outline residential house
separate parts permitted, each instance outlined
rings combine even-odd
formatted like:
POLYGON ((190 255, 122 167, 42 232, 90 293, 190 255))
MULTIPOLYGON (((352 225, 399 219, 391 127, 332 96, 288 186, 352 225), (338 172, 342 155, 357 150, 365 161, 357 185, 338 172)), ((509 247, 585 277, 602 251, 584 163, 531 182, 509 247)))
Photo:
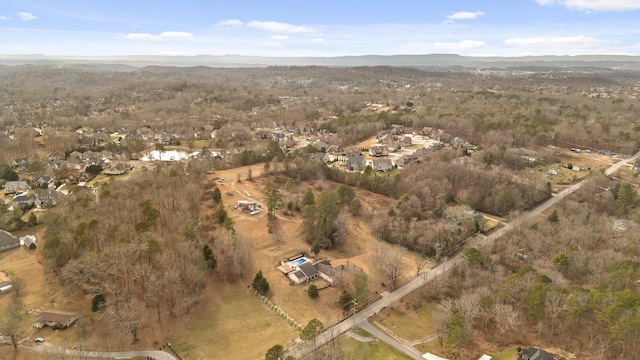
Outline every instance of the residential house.
POLYGON ((28 159, 26 158, 17 158, 12 161, 11 165, 16 168, 17 171, 24 171, 28 168, 29 164, 28 159))
POLYGON ((117 160, 127 160, 131 159, 131 152, 127 150, 120 150, 116 152, 113 157, 117 160))
POLYGON ((388 152, 387 146, 381 145, 376 145, 369 148, 369 155, 372 156, 377 157, 388 156, 389 154, 389 150, 388 152))
POLYGON ((345 149, 345 155, 348 156, 357 156, 361 155, 362 151, 359 147, 355 146, 350 146, 345 149))
POLYGON ((366 166, 366 161, 364 157, 359 155, 357 156, 352 156, 348 157, 346 164, 349 171, 359 171, 357 172, 364 170, 366 166))
POLYGON ((297 267, 295 271, 291 272, 287 275, 294 283, 299 284, 304 282, 308 282, 320 276, 318 270, 309 262, 305 262, 297 267))
POLYGON ((260 206, 255 202, 253 202, 245 200, 238 200, 236 205, 234 208, 240 211, 249 213, 260 208, 260 206))
POLYGON ((323 141, 319 140, 317 140, 311 145, 313 146, 317 149, 321 151, 327 148, 327 143, 323 141))
POLYGON ((346 154, 343 148, 338 145, 329 145, 331 146, 327 147, 325 152, 328 154, 335 156, 342 156, 346 155, 346 154))
POLYGON ((164 132, 160 134, 159 139, 160 143, 165 144, 163 145, 168 145, 173 141, 175 140, 175 137, 172 135, 165 132, 164 132))
POLYGON ((415 153, 409 154, 405 154, 398 158, 395 162, 396 166, 400 168, 411 165, 420 163, 422 160, 418 155, 418 154, 414 152, 415 153))
POLYGON ((425 126, 427 127, 423 127, 418 133, 423 136, 428 137, 432 137, 432 132, 435 130, 431 127, 425 126))
POLYGON ((317 269, 320 276, 322 278, 329 282, 332 286, 339 279, 342 273, 339 269, 333 267, 327 259, 323 259, 312 264, 317 269))
POLYGON ((390 133, 396 135, 405 133, 404 132, 404 126, 400 124, 392 124, 390 128, 390 133))
POLYGON ((24 192, 29 190, 29 187, 26 181, 18 180, 20 181, 8 181, 5 185, 4 195, 16 194, 24 192))
POLYGON ((372 162, 372 168, 376 171, 380 171, 385 172, 389 171, 393 169, 393 164, 391 160, 392 159, 386 158, 384 159, 374 159, 372 162))
POLYGON ((518 354, 517 360, 554 360, 554 356, 550 353, 549 353, 542 349, 538 348, 528 348, 530 349, 523 350, 521 354, 518 354))
POLYGON ((36 196, 34 195, 19 195, 21 196, 16 196, 12 201, 13 205, 21 209, 28 209, 34 206, 36 196))
POLYGON ((117 175, 121 175, 125 174, 132 169, 132 166, 125 163, 119 163, 104 172, 105 175, 109 175, 112 176, 117 175))
POLYGON ((412 137, 408 135, 405 135, 404 137, 400 139, 400 143, 401 142, 403 147, 406 147, 412 145, 412 137))
POLYGON ((48 160, 51 162, 55 161, 64 160, 64 154, 61 153, 57 151, 51 151, 47 156, 48 160))
POLYGON ((97 155, 100 154, 91 150, 87 150, 86 152, 80 153, 79 158, 84 161, 87 161, 96 159, 100 156, 97 155))
POLYGON ((48 326, 56 330, 61 329, 65 329, 71 326, 79 317, 77 313, 62 311, 50 310, 46 310, 41 312, 39 317, 33 324, 33 328, 42 328, 48 326))
POLYGON ((35 203, 36 207, 40 209, 45 208, 56 205, 59 200, 61 194, 56 191, 57 190, 49 189, 38 194, 35 199, 35 203))
POLYGON ((3 252, 20 246, 20 242, 18 238, 14 236, 10 233, 4 230, 0 230, 0 252, 3 252))
POLYGON ((94 137, 95 142, 98 144, 102 144, 110 141, 111 139, 109 135, 105 133, 97 133, 94 137))
POLYGON ((34 179, 33 183, 35 187, 42 188, 47 188, 52 185, 54 184, 54 179, 50 176, 38 176, 34 179))
POLYGON ((92 174, 86 172, 82 172, 78 177, 78 181, 81 182, 86 182, 92 180, 95 176, 92 174))
POLYGON ((94 159, 96 158, 89 160, 85 163, 86 166, 90 166, 95 165, 102 167, 103 169, 108 167, 110 166, 108 162, 102 159, 94 159))
POLYGON ((69 185, 76 185, 79 183, 78 176, 73 174, 69 174, 67 177, 66 182, 69 185))
POLYGON ((286 150, 290 150, 294 148, 296 144, 295 140, 291 137, 287 137, 285 140, 280 142, 282 147, 286 150))
POLYGON ((78 157, 72 157, 70 156, 68 160, 65 163, 66 167, 71 170, 82 170, 86 167, 85 166, 84 162, 78 157))
POLYGON ((82 155, 82 153, 78 151, 74 151, 70 153, 69 153, 68 157, 69 159, 74 158, 80 159, 82 155))
POLYGON ((108 150, 103 150, 97 154, 100 159, 107 160, 112 160, 114 157, 114 153, 108 150))

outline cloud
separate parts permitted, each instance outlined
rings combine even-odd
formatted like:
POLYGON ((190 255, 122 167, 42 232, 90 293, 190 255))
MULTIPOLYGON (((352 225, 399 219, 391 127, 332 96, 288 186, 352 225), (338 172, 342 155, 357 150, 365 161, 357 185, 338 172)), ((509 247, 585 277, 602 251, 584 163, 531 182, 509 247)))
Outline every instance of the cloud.
POLYGON ((179 32, 167 31, 157 35, 146 33, 131 33, 119 36, 120 38, 130 40, 145 40, 158 41, 168 39, 182 38, 181 39, 191 38, 194 36, 190 33, 186 32, 179 32))
POLYGON ((33 13, 23 12, 17 12, 18 15, 22 21, 30 21, 35 20, 38 18, 32 14, 33 13))
POLYGON ((224 20, 217 23, 216 26, 224 27, 227 26, 233 26, 238 27, 236 26, 241 26, 244 24, 241 20, 237 19, 227 19, 229 20, 224 20))
POLYGON ((271 21, 252 21, 247 24, 251 27, 273 32, 286 33, 310 33, 314 32, 313 29, 303 26, 294 25, 290 24, 271 21))
POLYGON ((285 35, 273 35, 269 37, 272 40, 285 40, 289 39, 289 36, 285 35))
POLYGON ((161 39, 162 38, 192 38, 193 36, 193 34, 186 32, 179 32, 167 31, 160 34, 161 39))
POLYGON ((589 12, 601 11, 605 12, 610 11, 616 12, 627 11, 640 10, 640 0, 534 0, 539 4, 545 6, 564 6, 571 9, 589 12))
POLYGON ((513 38, 509 39, 505 39, 504 44, 511 46, 525 48, 587 48, 602 45, 608 43, 608 41, 599 40, 599 39, 582 36, 554 37, 545 36, 543 37, 513 38))
POLYGON ((475 12, 456 12, 448 16, 447 17, 447 22, 452 22, 456 20, 466 20, 475 19, 480 16, 485 15, 485 13, 481 11, 477 11, 475 12))
POLYGON ((4 16, 0 16, 0 20, 4 21, 9 20, 10 20, 8 17, 4 16))
POLYGON ((326 39, 322 38, 315 38, 311 39, 311 42, 318 43, 322 43, 326 42, 326 39))

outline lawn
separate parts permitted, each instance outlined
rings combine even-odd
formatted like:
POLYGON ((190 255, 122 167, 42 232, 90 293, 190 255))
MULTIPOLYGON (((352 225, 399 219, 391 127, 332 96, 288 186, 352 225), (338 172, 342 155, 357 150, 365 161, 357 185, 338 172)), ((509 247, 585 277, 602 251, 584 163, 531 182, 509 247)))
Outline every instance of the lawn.
POLYGON ((407 341, 414 341, 422 339, 436 332, 435 326, 436 322, 434 317, 438 310, 437 304, 424 302, 420 303, 419 298, 419 294, 414 293, 405 298, 402 302, 389 307, 373 317, 371 322, 375 325, 382 325, 385 332, 391 331, 396 335, 407 341))
POLYGON ((517 351, 517 346, 516 346, 509 348, 497 354, 493 355, 492 356, 492 360, 511 360, 515 359, 516 349, 517 351))
POLYGON ((204 301, 194 311, 194 316, 181 320, 181 324, 176 324, 181 330, 167 336, 167 340, 178 353, 186 359, 263 359, 267 350, 275 344, 281 344, 286 347, 292 345, 292 340, 298 336, 298 332, 291 326, 265 305, 242 284, 213 285, 208 283, 204 301))
POLYGON ((362 329, 355 329, 354 332, 365 337, 373 338, 373 340, 369 342, 361 342, 349 336, 344 335, 339 338, 339 344, 345 359, 355 359, 359 358, 371 360, 398 360, 411 359, 411 358, 385 343, 381 341, 362 329))

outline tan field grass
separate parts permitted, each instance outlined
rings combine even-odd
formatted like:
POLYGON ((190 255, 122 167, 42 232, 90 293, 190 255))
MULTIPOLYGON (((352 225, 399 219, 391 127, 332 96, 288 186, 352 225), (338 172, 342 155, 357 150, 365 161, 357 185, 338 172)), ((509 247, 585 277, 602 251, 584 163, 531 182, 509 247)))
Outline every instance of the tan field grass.
POLYGON ((400 360, 411 359, 411 358, 385 343, 374 337, 366 331, 359 329, 352 330, 359 335, 366 337, 373 338, 373 340, 369 342, 361 342, 348 336, 343 335, 339 339, 340 348, 346 359, 388 360, 400 360))

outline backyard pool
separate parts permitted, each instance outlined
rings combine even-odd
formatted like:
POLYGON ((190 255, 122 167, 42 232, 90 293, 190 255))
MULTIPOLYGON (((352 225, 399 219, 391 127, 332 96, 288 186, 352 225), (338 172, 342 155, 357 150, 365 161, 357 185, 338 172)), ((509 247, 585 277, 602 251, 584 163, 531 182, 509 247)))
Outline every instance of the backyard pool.
POLYGON ((289 267, 293 267, 291 268, 297 267, 306 262, 307 262, 311 261, 307 258, 305 257, 301 257, 299 258, 294 260, 289 263, 289 267))

